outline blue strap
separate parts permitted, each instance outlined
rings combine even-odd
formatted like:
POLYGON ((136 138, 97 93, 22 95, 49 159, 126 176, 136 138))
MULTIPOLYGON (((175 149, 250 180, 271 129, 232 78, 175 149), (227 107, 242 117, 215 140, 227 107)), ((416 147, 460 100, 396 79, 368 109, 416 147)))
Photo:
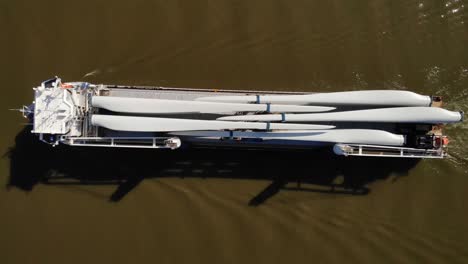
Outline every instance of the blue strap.
POLYGON ((266 130, 269 131, 270 131, 270 122, 267 122, 266 125, 266 130))
POLYGON ((286 120, 286 118, 285 113, 281 113, 281 122, 285 122, 286 120))
POLYGON ((232 139, 234 135, 234 131, 230 130, 232 131, 229 131, 229 137, 232 139))
POLYGON ((269 113, 271 108, 271 103, 267 103, 266 106, 267 106, 266 111, 267 112, 269 113))
POLYGON ((256 104, 260 104, 260 95, 256 95, 256 104))

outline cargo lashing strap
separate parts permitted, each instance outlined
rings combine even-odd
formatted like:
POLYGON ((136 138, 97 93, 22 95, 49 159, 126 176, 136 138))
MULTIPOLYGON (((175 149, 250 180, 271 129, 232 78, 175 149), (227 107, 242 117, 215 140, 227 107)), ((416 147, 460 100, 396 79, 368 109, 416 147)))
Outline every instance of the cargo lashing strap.
MULTIPOLYGON (((266 103, 266 112, 271 112, 271 103, 266 103)), ((271 131, 271 122, 266 122, 266 131, 271 131)), ((261 103, 260 96, 261 95, 256 95, 256 102, 254 103, 259 104, 261 103)), ((282 118, 283 122, 285 120, 284 113, 282 113, 282 118)), ((232 138, 232 135, 231 136, 232 138)))
POLYGON ((260 95, 256 95, 256 104, 260 104, 260 95))
MULTIPOLYGON (((270 113, 271 111, 271 103, 266 103, 266 108, 265 112, 270 113)), ((256 99, 255 104, 261 104, 261 99, 260 95, 256 95, 256 99)))
POLYGON ((270 113, 271 111, 270 112, 271 108, 271 103, 267 103, 266 106, 266 112, 270 113))

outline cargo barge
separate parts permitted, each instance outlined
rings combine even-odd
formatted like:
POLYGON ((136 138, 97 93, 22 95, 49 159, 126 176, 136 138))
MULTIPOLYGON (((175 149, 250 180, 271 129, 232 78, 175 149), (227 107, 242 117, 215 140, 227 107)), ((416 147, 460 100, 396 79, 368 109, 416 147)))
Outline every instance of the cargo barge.
POLYGON ((326 93, 202 89, 92 84, 85 82, 64 82, 57 77, 45 81, 34 88, 34 103, 21 109, 25 117, 32 120, 33 126, 32 133, 37 134, 40 140, 53 146, 64 144, 72 146, 171 149, 198 147, 233 148, 277 148, 288 149, 329 148, 337 155, 350 156, 416 158, 443 158, 447 156, 448 137, 443 134, 443 125, 463 121, 463 112, 449 111, 442 108, 442 97, 420 95, 409 91, 393 90, 353 91, 326 93))

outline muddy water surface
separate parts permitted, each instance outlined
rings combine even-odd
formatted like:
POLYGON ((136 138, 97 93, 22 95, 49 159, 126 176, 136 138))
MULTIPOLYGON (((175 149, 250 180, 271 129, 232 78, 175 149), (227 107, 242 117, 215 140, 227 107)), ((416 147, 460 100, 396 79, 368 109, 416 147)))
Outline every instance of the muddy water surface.
POLYGON ((7 109, 30 103, 33 95, 31 88, 55 74, 68 81, 206 88, 314 91, 324 92, 365 89, 408 89, 419 93, 443 96, 448 109, 468 111, 468 2, 464 0, 288 1, 101 1, 17 1, 0 1, 1 103, 2 131, 0 145, 5 156, 1 159, 0 181, 4 187, 0 191, 0 263, 308 263, 313 262, 468 263, 468 152, 465 144, 468 135, 466 122, 448 127, 445 132, 451 137, 450 158, 442 161, 344 160, 314 153, 194 151, 188 153, 51 148, 35 141, 24 128, 25 119, 7 109))

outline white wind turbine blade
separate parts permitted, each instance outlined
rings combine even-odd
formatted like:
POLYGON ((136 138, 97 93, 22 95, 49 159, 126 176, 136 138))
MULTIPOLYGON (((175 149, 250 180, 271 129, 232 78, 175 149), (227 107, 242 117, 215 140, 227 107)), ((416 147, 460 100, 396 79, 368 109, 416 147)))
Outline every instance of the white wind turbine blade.
POLYGON ((273 122, 277 121, 290 122, 371 122, 394 123, 413 123, 434 124, 453 123, 463 121, 463 113, 451 111, 445 109, 433 107, 399 107, 397 108, 388 108, 361 110, 327 113, 305 114, 279 114, 257 115, 233 116, 229 116, 218 118, 218 120, 231 121, 254 121, 273 122))
POLYGON ((394 134, 383 130, 363 129, 334 129, 332 130, 297 131, 254 132, 249 132, 235 131, 231 132, 227 131, 197 131, 175 132, 169 133, 173 135, 193 137, 210 138, 234 137, 239 138, 256 138, 266 140, 282 140, 305 141, 310 142, 362 144, 394 146, 403 146, 405 143, 405 137, 402 135, 394 134))
POLYGON ((211 102, 172 100, 159 99, 137 98, 102 96, 94 96, 92 99, 92 106, 105 109, 116 112, 146 114, 171 114, 194 113, 227 114, 232 114, 238 112, 300 112, 304 113, 309 112, 324 112, 334 110, 336 107, 314 106, 280 105, 260 104, 245 104, 233 103, 211 102))
POLYGON ((247 103, 262 103, 281 104, 304 105, 312 104, 319 105, 362 105, 385 106, 430 106, 432 100, 430 96, 421 95, 410 91, 394 90, 369 90, 365 91, 353 91, 322 93, 318 93, 299 95, 256 95, 234 96, 217 96, 201 97, 196 99, 197 101, 214 102, 247 103))
POLYGON ((104 127, 112 130, 140 132, 159 132, 182 131, 213 130, 232 130, 243 129, 266 130, 303 130, 326 129, 331 129, 335 126, 300 124, 275 124, 255 122, 236 122, 209 120, 177 119, 167 118, 145 117, 126 116, 100 115, 94 114, 91 119, 91 123, 96 126, 104 127))

